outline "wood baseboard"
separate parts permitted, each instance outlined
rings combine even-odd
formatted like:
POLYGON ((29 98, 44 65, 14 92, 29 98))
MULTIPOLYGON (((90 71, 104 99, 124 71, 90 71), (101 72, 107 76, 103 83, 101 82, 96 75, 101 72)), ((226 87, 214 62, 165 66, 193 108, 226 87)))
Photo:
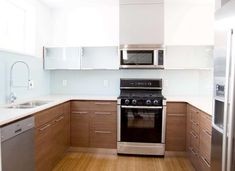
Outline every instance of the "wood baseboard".
POLYGON ((117 155, 117 149, 113 149, 99 148, 92 148, 86 147, 88 148, 84 147, 70 147, 68 150, 68 152, 85 152, 90 153, 105 154, 110 154, 117 155))

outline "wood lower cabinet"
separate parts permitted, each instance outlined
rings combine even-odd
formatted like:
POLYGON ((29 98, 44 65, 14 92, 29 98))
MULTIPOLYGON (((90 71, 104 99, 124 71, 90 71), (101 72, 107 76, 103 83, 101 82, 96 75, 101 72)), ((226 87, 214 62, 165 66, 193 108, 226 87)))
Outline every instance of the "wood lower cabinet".
POLYGON ((186 120, 187 108, 187 104, 183 102, 168 102, 167 105, 166 131, 166 150, 169 151, 185 151, 186 147, 186 120))
POLYGON ((211 145, 211 132, 212 128, 211 121, 211 116, 190 105, 188 105, 187 110, 188 111, 187 116, 187 141, 186 145, 187 144, 186 148, 187 148, 188 155, 192 163, 196 170, 201 171, 210 171, 210 165, 211 145))
POLYGON ((72 101, 71 106, 71 145, 74 147, 83 147, 106 148, 116 148, 117 139, 116 131, 117 123, 116 119, 117 115, 117 108, 116 101, 72 101))
POLYGON ((70 122, 70 118, 69 103, 59 105, 41 112, 35 114, 35 123, 36 127, 35 136, 35 157, 36 161, 35 165, 36 171, 50 171, 63 156, 65 152, 68 148, 70 146, 69 137, 70 122))

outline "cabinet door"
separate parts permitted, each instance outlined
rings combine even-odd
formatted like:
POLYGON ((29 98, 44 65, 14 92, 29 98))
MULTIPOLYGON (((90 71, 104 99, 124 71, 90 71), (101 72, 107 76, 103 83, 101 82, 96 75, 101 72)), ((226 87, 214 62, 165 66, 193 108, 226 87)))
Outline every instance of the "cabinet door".
POLYGON ((52 154, 53 158, 52 160, 53 168, 62 157, 65 152, 66 148, 66 144, 67 138, 66 136, 67 132, 64 128, 65 128, 65 116, 64 114, 54 119, 52 125, 51 130, 52 128, 52 133, 51 138, 52 136, 52 140, 51 142, 53 147, 52 150, 52 154))
POLYGON ((71 145, 74 147, 88 147, 89 145, 89 112, 85 111, 72 111, 71 118, 71 145))
POLYGON ((196 0, 198 1, 192 0, 164 0, 165 9, 164 13, 165 17, 165 45, 197 45, 201 46, 206 45, 213 45, 214 27, 213 29, 214 17, 214 0, 196 0))
POLYGON ((187 108, 186 107, 186 103, 167 103, 167 108, 166 135, 166 150, 171 151, 185 151, 186 145, 186 112, 187 108))
POLYGON ((113 47, 109 46, 111 47, 84 47, 83 50, 83 54, 81 62, 81 69, 118 69, 119 67, 119 60, 118 51, 118 47, 113 47))
POLYGON ((81 68, 81 64, 80 63, 82 50, 81 48, 73 47, 66 47, 68 48, 60 47, 51 47, 53 48, 48 47, 46 48, 44 48, 44 69, 50 70, 57 69, 79 69, 81 68))
POLYGON ((53 158, 54 158, 52 149, 54 148, 52 142, 53 141, 52 134, 52 123, 50 122, 48 123, 47 123, 38 128, 36 128, 35 135, 35 162, 36 160, 35 166, 35 170, 38 171, 51 171, 53 167, 53 158))
POLYGON ((120 4, 120 44, 163 44, 164 34, 164 15, 163 4, 161 3, 136 3, 132 4, 120 4))
POLYGON ((65 120, 65 129, 64 127, 65 131, 65 133, 66 145, 65 143, 66 149, 69 148, 70 144, 70 125, 71 127, 70 118, 71 120, 70 111, 70 102, 66 102, 68 103, 64 104, 64 108, 65 120))

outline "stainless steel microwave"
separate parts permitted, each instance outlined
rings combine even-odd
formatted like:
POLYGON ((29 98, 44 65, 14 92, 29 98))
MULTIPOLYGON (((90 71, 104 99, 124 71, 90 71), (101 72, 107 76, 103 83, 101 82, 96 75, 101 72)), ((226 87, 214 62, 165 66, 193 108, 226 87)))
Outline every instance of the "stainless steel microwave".
POLYGON ((142 47, 135 48, 131 47, 133 48, 120 48, 120 67, 121 69, 136 68, 141 68, 160 69, 164 69, 164 60, 165 52, 164 48, 156 48, 152 47, 146 48, 147 47, 140 48, 142 47))

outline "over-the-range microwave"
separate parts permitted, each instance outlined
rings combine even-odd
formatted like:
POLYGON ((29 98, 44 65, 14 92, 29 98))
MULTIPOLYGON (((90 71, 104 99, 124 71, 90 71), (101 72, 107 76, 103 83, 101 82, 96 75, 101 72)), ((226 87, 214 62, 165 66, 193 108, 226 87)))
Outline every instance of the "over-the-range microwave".
POLYGON ((157 46, 132 46, 122 46, 124 45, 120 46, 120 69, 129 69, 133 68, 140 69, 164 69, 164 62, 165 50, 163 47, 157 46))

